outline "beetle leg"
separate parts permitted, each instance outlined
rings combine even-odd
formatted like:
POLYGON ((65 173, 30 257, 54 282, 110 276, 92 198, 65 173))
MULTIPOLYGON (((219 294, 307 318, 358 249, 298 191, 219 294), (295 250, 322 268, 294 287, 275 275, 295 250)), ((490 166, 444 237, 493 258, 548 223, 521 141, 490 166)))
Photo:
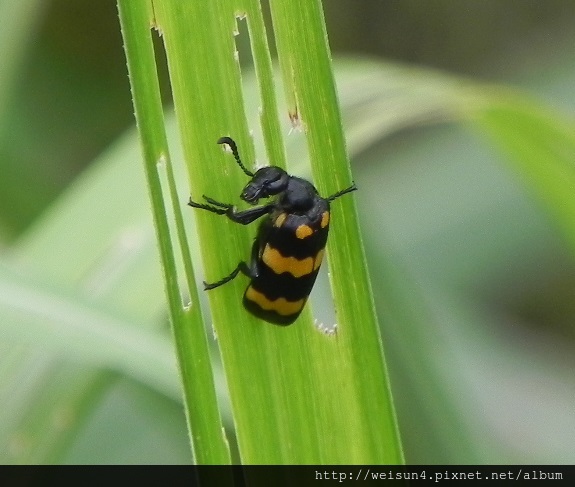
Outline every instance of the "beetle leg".
POLYGON ((219 215, 224 215, 227 211, 227 207, 221 207, 219 208, 205 204, 196 202, 193 201, 191 197, 190 198, 187 204, 192 207, 195 208, 206 210, 219 215))
POLYGON ((210 204, 206 204, 195 202, 190 198, 188 205, 192 207, 205 210, 220 215, 225 215, 234 222, 246 225, 265 215, 270 213, 275 207, 274 203, 245 210, 238 211, 230 204, 219 202, 205 195, 202 197, 210 204))
POLYGON ((231 204, 219 202, 205 195, 203 195, 204 200, 205 200, 212 205, 215 206, 226 209, 231 208, 234 206, 231 204))
POLYGON ((357 190, 355 183, 354 183, 349 187, 347 188, 337 192, 327 198, 326 199, 330 202, 350 192, 357 190))
POLYGON ((226 216, 234 222, 246 225, 265 215, 270 213, 275 207, 274 203, 266 205, 248 209, 246 210, 238 211, 233 207, 229 207, 226 211, 226 216))
POLYGON ((254 277, 254 272, 245 262, 241 261, 235 269, 227 276, 220 280, 216 282, 212 283, 203 282, 204 286, 204 290, 210 290, 218 287, 234 279, 240 272, 250 278, 250 279, 254 277))

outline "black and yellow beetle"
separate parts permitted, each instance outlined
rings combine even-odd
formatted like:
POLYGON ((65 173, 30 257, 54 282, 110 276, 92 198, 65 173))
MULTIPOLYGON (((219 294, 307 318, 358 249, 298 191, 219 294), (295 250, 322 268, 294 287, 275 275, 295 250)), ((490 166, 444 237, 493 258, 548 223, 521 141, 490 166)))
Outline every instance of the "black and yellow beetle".
POLYGON ((233 205, 219 202, 204 195, 206 204, 195 202, 190 198, 188 205, 220 215, 225 215, 234 222, 246 225, 263 216, 268 216, 261 223, 252 248, 250 264, 242 261, 229 275, 218 281, 210 284, 204 282, 205 290, 214 289, 232 280, 241 272, 251 279, 243 298, 244 307, 254 315, 273 324, 288 325, 294 322, 302 311, 314 284, 322 261, 327 240, 330 220, 330 202, 343 195, 357 189, 355 184, 326 198, 321 197, 314 186, 307 180, 289 175, 281 168, 274 166, 264 167, 253 173, 244 166, 240 158, 236 144, 230 137, 221 137, 217 144, 227 144, 231 149, 237 163, 250 180, 239 197, 250 204, 257 204, 260 198, 277 197, 265 205, 237 212, 233 205))

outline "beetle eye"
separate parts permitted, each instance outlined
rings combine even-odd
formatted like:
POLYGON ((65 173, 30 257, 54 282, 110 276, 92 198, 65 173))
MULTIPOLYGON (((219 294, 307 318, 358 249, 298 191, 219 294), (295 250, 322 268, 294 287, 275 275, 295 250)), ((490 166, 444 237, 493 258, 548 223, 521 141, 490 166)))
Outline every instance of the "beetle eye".
POLYGON ((277 194, 286 189, 287 184, 289 177, 284 172, 284 175, 281 175, 272 181, 268 181, 266 185, 267 192, 269 195, 273 195, 277 194))

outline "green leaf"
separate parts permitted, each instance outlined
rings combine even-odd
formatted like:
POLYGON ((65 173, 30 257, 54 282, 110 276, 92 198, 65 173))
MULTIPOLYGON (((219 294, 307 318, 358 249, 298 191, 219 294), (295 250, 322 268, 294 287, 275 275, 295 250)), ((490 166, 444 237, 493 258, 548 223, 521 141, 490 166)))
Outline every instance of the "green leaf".
POLYGON ((4 27, 0 32, 0 65, 2 69, 0 73, 0 121, 4 120, 3 116, 6 102, 9 96, 10 90, 17 79, 17 75, 30 33, 38 20, 42 12, 43 4, 40 0, 3 0, 0 4, 0 18, 11 20, 5 23, 4 27))
POLYGON ((175 340, 184 393, 186 412, 192 449, 197 463, 230 463, 230 455, 227 442, 223 434, 223 427, 218 408, 207 337, 205 333, 186 235, 183 226, 183 219, 168 147, 150 26, 156 20, 153 16, 162 10, 158 5, 157 12, 151 3, 120 0, 118 4, 124 40, 136 117, 141 137, 145 168, 158 240, 171 321, 175 340), (167 207, 164 202, 159 170, 162 166, 166 169, 167 189, 175 223, 177 239, 184 265, 187 289, 181 292, 178 281, 175 255, 168 221, 167 207), (186 294, 190 295, 191 305, 184 304, 181 297, 186 294))
MULTIPOLYGON (((381 345, 352 198, 347 197, 333 206, 334 231, 329 250, 338 323, 336 334, 324 334, 313 325, 309 305, 296 324, 284 330, 261 322, 238 308, 245 283, 241 278, 209 293, 212 315, 227 379, 241 458, 243 463, 397 463, 403 460, 383 361, 381 345), (351 281, 346 270, 354 270, 351 281)), ((204 193, 220 201, 235 201, 242 174, 214 142, 222 135, 232 135, 238 142, 244 161, 252 161, 255 155, 249 139, 234 39, 239 15, 247 20, 262 104, 262 131, 268 154, 275 164, 282 164, 284 150, 275 106, 274 81, 259 2, 246 0, 239 10, 232 2, 199 2, 153 1, 154 22, 165 41, 172 91, 186 163, 189 169, 191 192, 196 199, 204 193)), ((319 2, 293 2, 272 10, 280 60, 288 58, 290 69, 284 69, 284 85, 294 89, 298 105, 289 106, 293 122, 301 114, 321 193, 328 195, 349 186, 351 182, 319 2), (327 164, 320 172, 318 164, 321 159, 327 164), (288 24, 294 33, 285 38, 288 24), (296 71, 302 78, 291 79, 296 71)), ((197 222, 207 282, 218 280, 249 255, 250 232, 212 214, 198 211, 197 222)), ((145 148, 154 131, 146 135, 144 111, 139 111, 135 72, 131 69, 136 111, 145 148)), ((182 366, 196 353, 193 348, 178 346, 182 366)), ((127 46, 129 64, 138 69, 138 53, 127 46)), ((167 240, 159 226, 159 240, 167 240)), ((158 161, 159 153, 148 158, 158 161)), ((196 426, 190 416, 192 433, 196 426)), ((178 326, 174 325, 177 343, 178 326)))
POLYGON ((478 124, 496 143, 508 153, 511 166, 547 209, 569 244, 571 250, 575 255, 575 123, 564 119, 557 114, 525 97, 512 93, 505 95, 499 92, 486 96, 486 102, 477 113, 478 124))
MULTIPOLYGON (((172 398, 180 398, 166 334, 152 327, 163 321, 163 300, 152 229, 148 225, 146 194, 131 136, 127 145, 117 146, 80 179, 53 208, 48 209, 31 232, 2 257, 0 323, 3 338, 0 373, 2 412, 0 416, 0 453, 5 463, 45 463, 77 458, 90 463, 91 457, 66 456, 118 373, 172 398)), ((347 348, 375 332, 361 323, 352 329, 344 319, 347 296, 337 300, 339 329, 334 336, 317 332, 309 313, 286 330, 253 320, 240 306, 246 280, 242 278, 210 294, 215 325, 230 388, 243 462, 363 462, 376 447, 349 440, 352 429, 372 425, 372 438, 382 437, 380 418, 373 418, 365 403, 373 363, 380 363, 377 339, 360 350, 347 348)), ((244 32, 243 21, 233 18, 245 9, 224 9, 221 4, 176 7, 175 19, 159 23, 172 50, 170 70, 177 88, 179 122, 188 161, 194 169, 191 184, 194 196, 205 193, 226 201, 236 201, 239 190, 246 182, 233 160, 214 143, 218 136, 231 135, 238 139, 245 162, 267 159, 280 165, 289 158, 293 174, 306 173, 305 136, 295 130, 283 148, 283 137, 291 128, 290 113, 302 121, 319 119, 324 126, 307 145, 320 193, 329 194, 350 182, 337 113, 319 113, 315 97, 331 107, 332 99, 310 80, 313 64, 327 68, 317 57, 312 64, 291 59, 288 65, 302 75, 286 81, 290 111, 282 107, 278 121, 274 78, 270 71, 258 8, 250 3, 246 11, 260 90, 261 126, 247 125, 243 117, 253 110, 248 98, 254 90, 246 68, 241 85, 234 59, 234 30, 244 32), (198 58, 198 40, 208 46, 223 39, 225 49, 202 48, 198 58), (207 28, 194 39, 198 18, 209 20, 207 28), (267 144, 254 150, 247 129, 267 144)), ((508 153, 514 170, 538 196, 573 245, 572 173, 573 124, 513 91, 487 91, 483 86, 440 73, 380 63, 345 63, 339 95, 346 108, 349 149, 354 156, 390 133, 423 124, 447 121, 480 121, 467 127, 495 138, 508 153)), ((370 270, 375 280, 385 281, 385 292, 376 297, 384 327, 398 338, 385 344, 388 350, 401 341, 393 355, 401 353, 414 386, 410 400, 429 414, 435 402, 445 416, 430 415, 404 420, 412 436, 430 447, 427 458, 434 458, 434 445, 456 458, 486 458, 462 406, 452 407, 453 375, 443 376, 446 361, 419 353, 437 321, 414 289, 400 284, 405 277, 386 261, 374 260, 370 270), (436 430, 450 437, 450 445, 434 444, 427 434, 436 430)), ((138 77, 154 95, 144 100, 154 112, 146 132, 147 170, 159 171, 162 188, 154 188, 152 198, 172 200, 184 208, 188 190, 175 197, 172 183, 186 177, 169 174, 162 116, 158 108, 152 58, 147 45, 154 18, 146 9, 134 29, 143 46, 129 44, 147 63, 130 69, 148 69, 138 77)), ((226 220, 185 208, 183 221, 199 218, 207 280, 219 279, 248 255, 254 228, 238 228, 226 220)), ((340 263, 357 257, 356 233, 354 199, 364 197, 361 191, 334 203, 329 250, 334 289, 341 285, 340 263)), ((170 276, 171 304, 184 310, 190 290, 195 312, 198 301, 187 264, 170 276)), ((177 250, 166 250, 179 265, 195 249, 177 255, 182 235, 179 210, 166 205, 170 234, 161 230, 160 244, 177 250)), ((198 355, 184 335, 195 323, 176 316, 183 367, 207 355, 198 355)), ((187 370, 187 401, 199 409, 189 415, 192 433, 202 430, 191 418, 203 416, 202 392, 190 393, 193 373, 187 370)), ((300 43, 288 34, 280 54, 309 51, 316 54, 322 33, 313 41, 300 43)), ((208 424, 210 439, 228 461, 219 421, 208 424)), ((379 201, 372 197, 365 218, 366 241, 374 219, 379 218, 379 201)), ((274 12, 276 35, 292 23, 294 12, 274 12)), ((198 462, 215 461, 208 448, 198 442, 194 447, 198 462)), ((317 6, 295 4, 297 15, 318 19, 317 6)), ((179 139, 169 138, 170 159, 178 161, 179 139)), ((352 278, 338 292, 356 299, 352 278)), ((150 429, 161 428, 161 413, 154 408, 149 418, 159 417, 150 429)), ((369 297, 356 293, 360 302, 351 306, 365 307, 369 297)), ((324 313, 322 301, 314 298, 315 314, 324 313)), ((378 253, 386 246, 376 239, 370 244, 378 253)), ((84 443, 102 446, 90 436, 84 443)), ((351 277, 363 279, 363 269, 351 277)))
MULTIPOLYGON (((66 462, 71 447, 119 374, 133 379, 164 395, 166 404, 180 399, 180 387, 177 380, 171 343, 162 328, 164 309, 156 250, 143 188, 144 182, 137 160, 136 138, 132 133, 109 151, 68 190, 16 244, 10 253, 3 254, 0 269, 0 331, 4 338, 0 376, 3 407, 0 414, 0 457, 4 463, 36 464, 66 462)), ((160 421, 165 419, 166 407, 158 407, 156 413, 160 421)), ((142 436, 142 449, 147 445, 146 431, 142 436)), ((138 418, 140 410, 133 407, 131 414, 138 418)), ((111 433, 102 425, 102 436, 111 433)), ((84 456, 83 463, 92 461, 84 456)), ((119 461, 109 456, 107 461, 119 461)))

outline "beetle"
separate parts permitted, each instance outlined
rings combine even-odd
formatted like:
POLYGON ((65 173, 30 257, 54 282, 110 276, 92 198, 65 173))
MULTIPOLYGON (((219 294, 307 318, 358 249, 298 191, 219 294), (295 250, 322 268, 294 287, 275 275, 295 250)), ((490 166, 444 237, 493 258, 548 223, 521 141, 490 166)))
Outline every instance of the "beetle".
POLYGON ((229 145, 236 162, 245 174, 251 179, 243 189, 239 198, 254 206, 263 198, 275 197, 266 204, 245 210, 237 210, 234 205, 220 202, 203 194, 204 203, 194 202, 190 196, 188 205, 194 208, 205 210, 218 215, 225 215, 233 222, 245 225, 263 217, 253 244, 249 263, 242 261, 229 275, 218 281, 204 284, 205 290, 215 289, 234 279, 240 272, 251 279, 244 293, 243 302, 244 308, 257 317, 273 324, 287 326, 295 321, 303 309, 317 277, 324 253, 328 235, 330 219, 330 202, 357 189, 354 184, 326 198, 321 197, 314 185, 305 179, 290 175, 278 166, 269 166, 261 168, 254 173, 248 170, 242 162, 235 141, 229 137, 221 137, 216 143, 229 145))

